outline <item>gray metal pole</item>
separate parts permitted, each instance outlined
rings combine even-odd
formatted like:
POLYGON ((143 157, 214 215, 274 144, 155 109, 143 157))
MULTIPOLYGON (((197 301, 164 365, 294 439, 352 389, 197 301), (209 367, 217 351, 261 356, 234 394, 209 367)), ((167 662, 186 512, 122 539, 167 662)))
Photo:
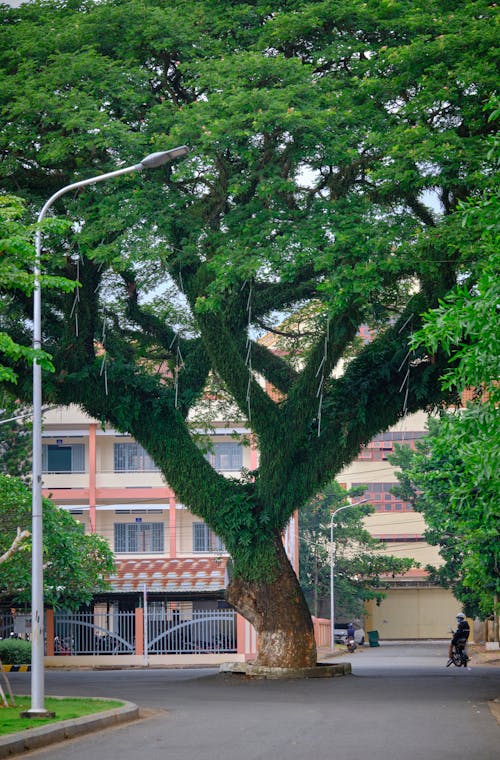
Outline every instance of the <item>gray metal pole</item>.
MULTIPOLYGON (((43 521, 42 498, 42 389, 41 367, 35 358, 33 364, 33 430, 32 453, 32 628, 31 633, 32 653, 31 676, 31 708, 25 714, 31 717, 42 717, 49 714, 45 708, 44 689, 44 607, 43 580, 43 521)), ((170 150, 151 154, 137 164, 73 183, 60 189, 49 198, 38 215, 38 227, 35 240, 34 285, 33 296, 33 348, 37 350, 41 349, 41 233, 40 226, 50 206, 62 195, 73 190, 125 174, 151 168, 155 168, 189 153, 187 146, 181 146, 170 150)))
POLYGON ((334 584, 335 547, 333 529, 333 524, 335 516, 338 512, 354 507, 358 506, 368 501, 368 499, 364 499, 355 503, 346 505, 338 508, 331 514, 330 527, 330 616, 331 624, 330 647, 332 652, 335 651, 335 639, 334 635, 335 621, 335 604, 334 595, 335 595, 334 584))

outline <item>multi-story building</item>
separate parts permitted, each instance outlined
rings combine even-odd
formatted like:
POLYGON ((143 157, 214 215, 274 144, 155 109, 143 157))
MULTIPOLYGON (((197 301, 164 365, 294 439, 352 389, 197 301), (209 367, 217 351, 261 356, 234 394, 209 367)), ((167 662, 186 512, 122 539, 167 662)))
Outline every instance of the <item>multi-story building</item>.
MULTIPOLYGON (((228 555, 221 541, 200 518, 195 516, 179 501, 146 451, 128 435, 120 434, 88 417, 76 406, 49 409, 44 416, 42 453, 43 493, 61 507, 67 510, 90 531, 106 537, 115 554, 117 568, 109 591, 96 597, 96 601, 123 610, 141 606, 145 592, 150 606, 180 610, 197 610, 224 607, 228 555)), ((242 469, 255 470, 258 463, 258 454, 249 429, 214 422, 211 447, 207 456, 214 468, 228 477, 240 476, 242 469)), ((287 551, 294 565, 297 557, 297 533, 295 520, 290 524, 285 537, 287 551)))
MULTIPOLYGON (((88 417, 75 406, 49 410, 44 417, 43 448, 43 492, 84 524, 87 531, 95 531, 107 538, 115 554, 117 568, 109 591, 96 597, 96 604, 107 609, 130 610, 142 605, 145 593, 151 606, 168 614, 224 607, 228 556, 220 540, 203 521, 181 504, 145 450, 129 436, 118 433, 88 417)), ((378 436, 365 447, 357 458, 337 479, 346 487, 363 484, 376 512, 366 518, 366 526, 391 554, 413 558, 421 565, 400 577, 388 579, 391 587, 381 605, 368 604, 365 628, 378 630, 382 638, 445 638, 458 604, 451 593, 430 583, 425 566, 441 562, 437 550, 423 540, 425 525, 422 515, 413 511, 412 505, 395 498, 390 491, 398 481, 387 457, 397 443, 413 446, 425 432, 425 414, 407 416, 400 425, 378 436)), ((220 421, 214 424, 209 458, 213 466, 227 477, 238 476, 243 468, 254 471, 258 465, 258 453, 250 429, 220 421)), ((298 571, 298 530, 295 518, 286 532, 285 543, 293 565, 298 571)))
POLYGON ((426 564, 438 566, 442 563, 437 547, 431 546, 424 540, 425 522, 423 516, 414 510, 411 504, 396 498, 391 491, 398 482, 394 469, 387 458, 397 444, 415 447, 415 442, 425 435, 426 414, 422 412, 407 416, 396 426, 374 438, 360 453, 356 460, 339 475, 339 480, 348 488, 359 485, 367 487, 363 498, 368 498, 375 509, 374 513, 365 518, 365 525, 371 534, 382 541, 385 551, 399 557, 410 557, 420 564, 404 575, 385 579, 390 587, 386 592, 386 597, 378 606, 373 602, 368 603, 365 625, 368 629, 378 630, 381 638, 394 639, 447 638, 448 627, 455 619, 459 604, 450 591, 437 586, 430 582, 426 564))

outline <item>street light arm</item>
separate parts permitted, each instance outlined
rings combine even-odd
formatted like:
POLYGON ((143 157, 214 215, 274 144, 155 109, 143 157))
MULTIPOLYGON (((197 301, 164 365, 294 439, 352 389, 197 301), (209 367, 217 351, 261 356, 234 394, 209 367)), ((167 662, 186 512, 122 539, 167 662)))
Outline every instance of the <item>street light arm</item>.
POLYGON ((91 184, 95 184, 102 181, 128 173, 137 172, 147 169, 156 168, 174 160, 187 154, 189 150, 187 146, 183 145, 166 151, 157 152, 150 154, 144 158, 137 164, 126 167, 79 181, 63 187, 51 196, 44 205, 39 214, 37 222, 41 223, 46 213, 55 200, 67 193, 71 191, 91 184))
MULTIPOLYGON (((39 225, 43 220, 48 210, 51 206, 58 198, 67 193, 90 184, 95 184, 101 181, 124 174, 136 171, 140 171, 144 168, 141 162, 138 164, 134 165, 100 175, 75 182, 68 185, 55 192, 46 202, 39 213, 37 221, 39 225)), ((37 231, 37 237, 38 235, 40 231, 37 231)))
POLYGON ((336 514, 339 512, 349 508, 358 506, 369 501, 369 499, 364 499, 352 504, 348 504, 338 508, 331 514, 331 524, 333 524, 333 520, 336 514))

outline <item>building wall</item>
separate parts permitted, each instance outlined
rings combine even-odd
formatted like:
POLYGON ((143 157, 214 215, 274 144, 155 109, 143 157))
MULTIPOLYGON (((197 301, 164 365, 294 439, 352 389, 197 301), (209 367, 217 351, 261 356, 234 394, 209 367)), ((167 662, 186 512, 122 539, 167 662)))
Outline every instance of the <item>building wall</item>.
MULTIPOLYGON (((193 525, 203 523, 202 519, 193 515, 177 498, 155 465, 139 452, 128 449, 132 456, 118 463, 115 459, 115 444, 136 445, 130 436, 122 435, 90 418, 74 405, 51 409, 44 414, 43 429, 43 442, 46 452, 43 480, 44 495, 72 513, 88 532, 95 531, 107 539, 112 549, 115 550, 115 526, 120 523, 139 524, 161 523, 163 527, 163 550, 119 551, 118 556, 125 559, 144 559, 153 558, 186 559, 220 555, 224 550, 211 531, 205 547, 193 546, 193 525), (60 472, 55 465, 63 450, 79 446, 78 467, 60 472)), ((258 466, 258 453, 250 430, 240 427, 230 427, 226 421, 215 425, 213 439, 214 447, 208 454, 211 462, 224 477, 240 477, 242 468, 252 470, 258 466), (239 452, 241 461, 234 454, 235 439, 233 432, 241 436, 239 452)), ((297 559, 297 530, 290 527, 286 533, 287 550, 294 566, 297 559)), ((127 537, 124 545, 132 546, 127 537)), ((140 545, 145 550, 146 541, 140 545)))
MULTIPOLYGON (((114 549, 114 523, 149 522, 162 522, 164 526, 164 550, 160 556, 172 558, 187 558, 206 554, 193 551, 193 523, 201 520, 180 504, 160 473, 155 471, 115 472, 114 444, 133 440, 110 429, 104 429, 75 406, 52 409, 44 415, 44 443, 68 445, 77 443, 85 445, 84 472, 46 473, 43 477, 45 494, 72 512, 88 531, 95 530, 106 538, 114 549), (130 509, 130 514, 116 514, 117 510, 130 509)), ((447 627, 453 619, 459 606, 450 592, 428 586, 426 563, 439 564, 440 560, 436 547, 430 546, 421 538, 426 525, 421 514, 413 512, 411 506, 392 497, 388 489, 398 481, 386 457, 396 442, 413 446, 425 430, 426 415, 418 413, 409 416, 400 424, 368 444, 354 462, 342 472, 338 479, 346 487, 363 484, 377 485, 378 490, 369 493, 377 511, 364 520, 369 532, 383 541, 382 550, 400 557, 413 557, 422 567, 413 569, 406 579, 396 579, 397 583, 405 582, 405 586, 391 589, 380 607, 370 607, 364 628, 379 630, 381 638, 442 638, 447 636, 447 627)), ((285 534, 285 544, 293 565, 298 570, 298 534, 296 517, 285 534)), ((254 470, 258 464, 258 453, 254 445, 241 447, 243 467, 254 470)), ((221 424, 216 442, 233 442, 230 429, 221 424)), ((137 553, 122 556, 140 559, 158 554, 137 553)), ((231 471, 222 473, 228 477, 235 477, 239 472, 231 471)), ((238 430, 244 434, 250 439, 250 431, 238 430)), ((220 554, 220 550, 206 553, 220 554)))
POLYGON ((423 538, 425 523, 423 516, 413 510, 412 505, 396 498, 389 491, 398 482, 394 469, 387 458, 397 444, 415 447, 415 443, 425 434, 427 416, 423 411, 407 416, 398 424, 369 443, 360 454, 341 474, 338 479, 346 488, 363 484, 368 486, 366 494, 375 508, 375 512, 364 519, 364 524, 371 534, 383 542, 381 550, 400 558, 409 557, 419 564, 403 577, 388 580, 395 586, 386 592, 387 596, 378 607, 374 602, 368 603, 365 624, 366 630, 378 630, 381 639, 405 639, 448 638, 448 626, 452 625, 460 605, 450 591, 430 585, 425 565, 429 564, 439 566, 442 562, 437 547, 428 545, 423 538))
POLYGON ((460 606, 449 590, 438 588, 400 588, 388 590, 386 598, 377 606, 373 601, 369 603, 365 624, 367 630, 377 630, 381 640, 416 639, 446 639, 450 637, 449 629, 455 622, 455 618, 460 606))

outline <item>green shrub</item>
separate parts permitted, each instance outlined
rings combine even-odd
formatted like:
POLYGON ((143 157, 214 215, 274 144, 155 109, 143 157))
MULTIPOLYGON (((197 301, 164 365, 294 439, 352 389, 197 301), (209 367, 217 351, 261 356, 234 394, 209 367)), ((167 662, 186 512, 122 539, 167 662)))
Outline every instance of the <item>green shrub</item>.
POLYGON ((20 639, 7 639, 3 640, 0 640, 0 659, 4 665, 27 664, 31 664, 31 642, 20 639))

